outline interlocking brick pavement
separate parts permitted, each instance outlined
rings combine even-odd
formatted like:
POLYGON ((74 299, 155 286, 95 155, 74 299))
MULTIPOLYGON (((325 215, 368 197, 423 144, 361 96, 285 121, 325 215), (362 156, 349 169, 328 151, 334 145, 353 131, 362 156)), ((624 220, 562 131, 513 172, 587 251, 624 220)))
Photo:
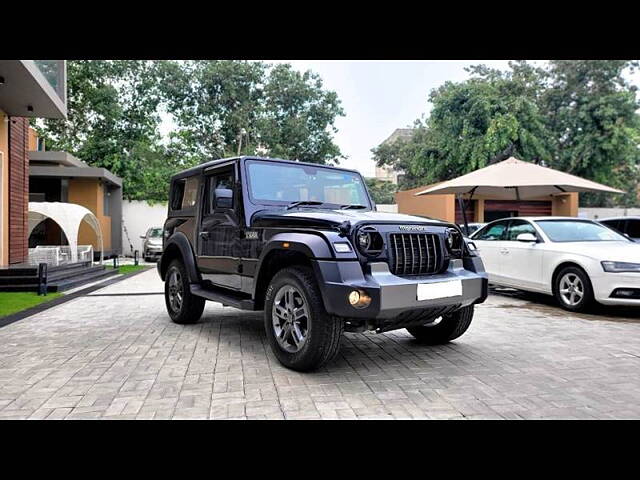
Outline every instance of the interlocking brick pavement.
POLYGON ((285 369, 276 361, 264 337, 261 313, 243 312, 208 302, 202 322, 188 326, 174 325, 166 315, 161 282, 152 270, 11 324, 0 329, 0 419, 124 419, 246 419, 403 419, 640 418, 640 314, 631 311, 586 315, 570 314, 546 302, 519 295, 491 295, 486 303, 477 307, 473 323, 465 335, 449 345, 431 347, 418 344, 403 330, 381 334, 345 334, 339 358, 318 372, 302 374, 285 369), (125 293, 153 293, 128 297, 125 293))

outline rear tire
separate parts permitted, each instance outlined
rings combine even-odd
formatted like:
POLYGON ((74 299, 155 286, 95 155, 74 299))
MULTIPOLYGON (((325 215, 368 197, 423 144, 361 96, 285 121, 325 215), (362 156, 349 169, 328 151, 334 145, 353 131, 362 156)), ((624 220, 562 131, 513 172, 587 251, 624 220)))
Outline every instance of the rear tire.
POLYGON ((190 292, 190 285, 187 272, 181 260, 175 259, 170 264, 167 270, 165 281, 165 301, 167 310, 173 322, 180 324, 192 324, 197 322, 200 318, 204 309, 205 303, 205 299, 194 295, 190 292))
POLYGON ((461 336, 468 328, 473 318, 474 312, 474 305, 470 305, 447 315, 443 315, 441 320, 437 324, 431 325, 429 324, 421 326, 407 328, 407 331, 423 344, 433 345, 444 344, 461 336))
POLYGON ((325 310, 317 283, 310 267, 297 266, 283 269, 275 275, 268 286, 265 298, 264 321, 266 334, 272 350, 279 361, 288 368, 299 371, 310 371, 321 367, 333 359, 339 351, 341 337, 344 330, 344 323, 342 319, 328 314, 325 310))
POLYGON ((582 312, 592 307, 595 302, 591 283, 587 273, 579 267, 569 266, 562 269, 556 276, 554 281, 553 290, 554 296, 561 307, 569 311, 578 312, 582 312))

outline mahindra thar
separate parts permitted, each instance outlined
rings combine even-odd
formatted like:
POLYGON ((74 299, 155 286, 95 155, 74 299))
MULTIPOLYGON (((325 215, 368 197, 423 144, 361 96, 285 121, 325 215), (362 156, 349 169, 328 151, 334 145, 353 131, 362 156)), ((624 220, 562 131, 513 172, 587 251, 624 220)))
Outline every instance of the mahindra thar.
POLYGON ((175 175, 171 180, 168 217, 163 228, 163 252, 157 268, 165 284, 166 307, 173 322, 182 324, 198 322, 207 299, 244 310, 263 311, 266 336, 276 357, 284 366, 301 371, 316 369, 332 359, 338 353, 342 332, 385 331, 404 328, 420 342, 439 345, 461 336, 471 324, 475 305, 485 300, 489 283, 480 258, 456 225, 415 216, 377 212, 360 172, 308 163, 251 157, 213 160, 175 175))

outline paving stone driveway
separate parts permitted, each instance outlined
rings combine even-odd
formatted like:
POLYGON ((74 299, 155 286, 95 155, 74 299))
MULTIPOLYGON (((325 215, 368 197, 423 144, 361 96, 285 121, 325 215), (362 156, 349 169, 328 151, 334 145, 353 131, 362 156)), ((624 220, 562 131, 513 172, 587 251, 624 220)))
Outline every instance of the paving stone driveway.
POLYGON ((172 324, 165 311, 162 286, 154 269, 0 329, 0 418, 62 419, 95 418, 121 419, 244 418, 256 419, 337 418, 511 418, 640 418, 640 317, 584 315, 570 315, 555 307, 512 296, 493 295, 479 308, 468 332, 455 343, 437 347, 420 346, 403 330, 382 334, 346 334, 338 359, 319 372, 300 374, 279 366, 265 340, 260 313, 246 313, 208 302, 202 322, 188 327, 172 324))

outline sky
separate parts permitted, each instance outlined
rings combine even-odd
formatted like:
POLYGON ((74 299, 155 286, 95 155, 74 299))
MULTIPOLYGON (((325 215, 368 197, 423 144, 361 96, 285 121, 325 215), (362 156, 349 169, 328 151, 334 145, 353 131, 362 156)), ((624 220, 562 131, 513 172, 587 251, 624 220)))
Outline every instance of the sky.
MULTIPOLYGON (((311 70, 321 76, 324 89, 336 91, 346 116, 336 118, 335 125, 338 131, 333 138, 347 159, 340 162, 340 166, 357 170, 367 177, 374 177, 375 171, 371 150, 389 137, 396 128, 410 127, 416 119, 428 114, 431 106, 428 102, 428 96, 431 90, 440 86, 447 80, 457 82, 463 81, 470 76, 465 67, 480 64, 503 70, 508 70, 508 60, 438 61, 401 61, 303 60, 268 60, 267 63, 288 63, 301 72, 311 70)), ((172 123, 164 115, 161 130, 166 134, 172 127, 172 123)), ((640 70, 629 76, 633 83, 640 86, 640 70)), ((534 61, 530 63, 542 65, 545 61, 534 61)))
POLYGON ((322 78, 324 88, 336 92, 341 101, 345 116, 336 118, 335 126, 339 129, 334 138, 336 143, 348 158, 339 165, 358 170, 366 177, 374 176, 375 169, 371 149, 379 145, 397 128, 410 127, 414 121, 429 112, 428 96, 430 91, 448 81, 462 81, 470 76, 464 69, 470 65, 483 64, 494 68, 508 69, 508 60, 474 61, 318 61, 294 60, 280 61, 272 60, 267 63, 289 63, 300 71, 312 70, 322 78))

